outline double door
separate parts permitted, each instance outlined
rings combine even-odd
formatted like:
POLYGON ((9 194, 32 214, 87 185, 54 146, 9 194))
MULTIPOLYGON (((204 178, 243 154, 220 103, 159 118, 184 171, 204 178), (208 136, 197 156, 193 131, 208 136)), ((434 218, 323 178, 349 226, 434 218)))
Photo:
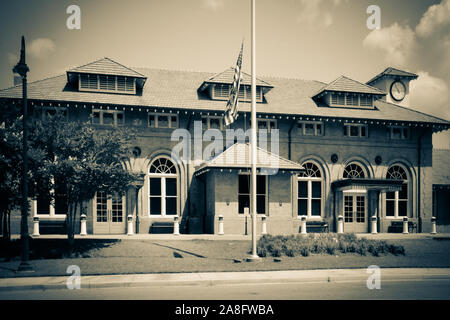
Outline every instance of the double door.
POLYGON ((344 227, 344 232, 351 233, 349 232, 360 233, 368 233, 367 204, 367 199, 366 194, 344 194, 343 199, 344 227))
POLYGON ((126 230, 124 206, 125 201, 124 197, 117 195, 118 194, 109 195, 104 192, 97 192, 95 199, 94 208, 94 226, 93 230, 95 234, 124 234, 126 230))

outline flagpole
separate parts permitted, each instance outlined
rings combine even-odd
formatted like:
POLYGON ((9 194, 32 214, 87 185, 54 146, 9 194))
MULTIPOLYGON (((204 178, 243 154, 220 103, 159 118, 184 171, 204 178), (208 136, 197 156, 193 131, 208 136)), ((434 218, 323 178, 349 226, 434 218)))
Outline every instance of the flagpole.
POLYGON ((254 260, 259 258, 257 254, 256 245, 256 237, 257 233, 256 224, 257 208, 256 189, 257 177, 256 173, 257 167, 257 153, 256 116, 256 54, 255 19, 255 0, 251 0, 251 182, 251 193, 252 225, 252 253, 249 259, 254 260))

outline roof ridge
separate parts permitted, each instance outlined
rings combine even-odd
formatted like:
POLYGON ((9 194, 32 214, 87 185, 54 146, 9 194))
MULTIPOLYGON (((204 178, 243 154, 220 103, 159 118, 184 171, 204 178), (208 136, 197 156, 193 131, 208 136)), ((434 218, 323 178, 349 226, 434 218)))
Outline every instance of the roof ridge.
POLYGON ((128 70, 138 74, 143 77, 147 77, 141 73, 126 66, 110 58, 105 56, 105 57, 99 59, 78 67, 72 68, 66 71, 67 72, 76 72, 76 70, 82 68, 99 62, 103 60, 107 60, 124 68, 128 70))
POLYGON ((367 84, 351 78, 344 75, 341 76, 347 79, 358 83, 371 89, 374 89, 384 94, 386 94, 383 91, 376 87, 371 86, 367 84))

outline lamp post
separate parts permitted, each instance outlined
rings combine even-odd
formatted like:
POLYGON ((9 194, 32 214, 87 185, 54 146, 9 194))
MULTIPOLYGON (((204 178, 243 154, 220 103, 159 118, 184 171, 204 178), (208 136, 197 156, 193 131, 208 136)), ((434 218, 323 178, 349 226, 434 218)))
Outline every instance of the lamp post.
POLYGON ((13 68, 13 72, 20 75, 22 79, 23 99, 23 166, 22 193, 21 216, 21 231, 22 251, 21 262, 18 268, 18 271, 34 271, 32 266, 28 263, 29 259, 29 243, 28 220, 28 181, 27 177, 28 169, 28 144, 27 142, 28 138, 27 117, 27 73, 29 69, 25 61, 25 43, 24 36, 22 36, 21 43, 21 47, 20 60, 17 65, 13 68))

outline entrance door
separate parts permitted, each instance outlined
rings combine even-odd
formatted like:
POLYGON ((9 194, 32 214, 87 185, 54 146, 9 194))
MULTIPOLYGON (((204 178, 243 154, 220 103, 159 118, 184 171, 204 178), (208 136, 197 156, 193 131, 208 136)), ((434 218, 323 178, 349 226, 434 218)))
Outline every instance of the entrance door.
POLYGON ((344 232, 364 233, 368 232, 367 215, 367 203, 365 194, 344 194, 344 232))
POLYGON ((94 234, 121 234, 125 233, 124 201, 123 197, 116 194, 110 196, 103 192, 97 192, 95 199, 94 212, 94 234))

